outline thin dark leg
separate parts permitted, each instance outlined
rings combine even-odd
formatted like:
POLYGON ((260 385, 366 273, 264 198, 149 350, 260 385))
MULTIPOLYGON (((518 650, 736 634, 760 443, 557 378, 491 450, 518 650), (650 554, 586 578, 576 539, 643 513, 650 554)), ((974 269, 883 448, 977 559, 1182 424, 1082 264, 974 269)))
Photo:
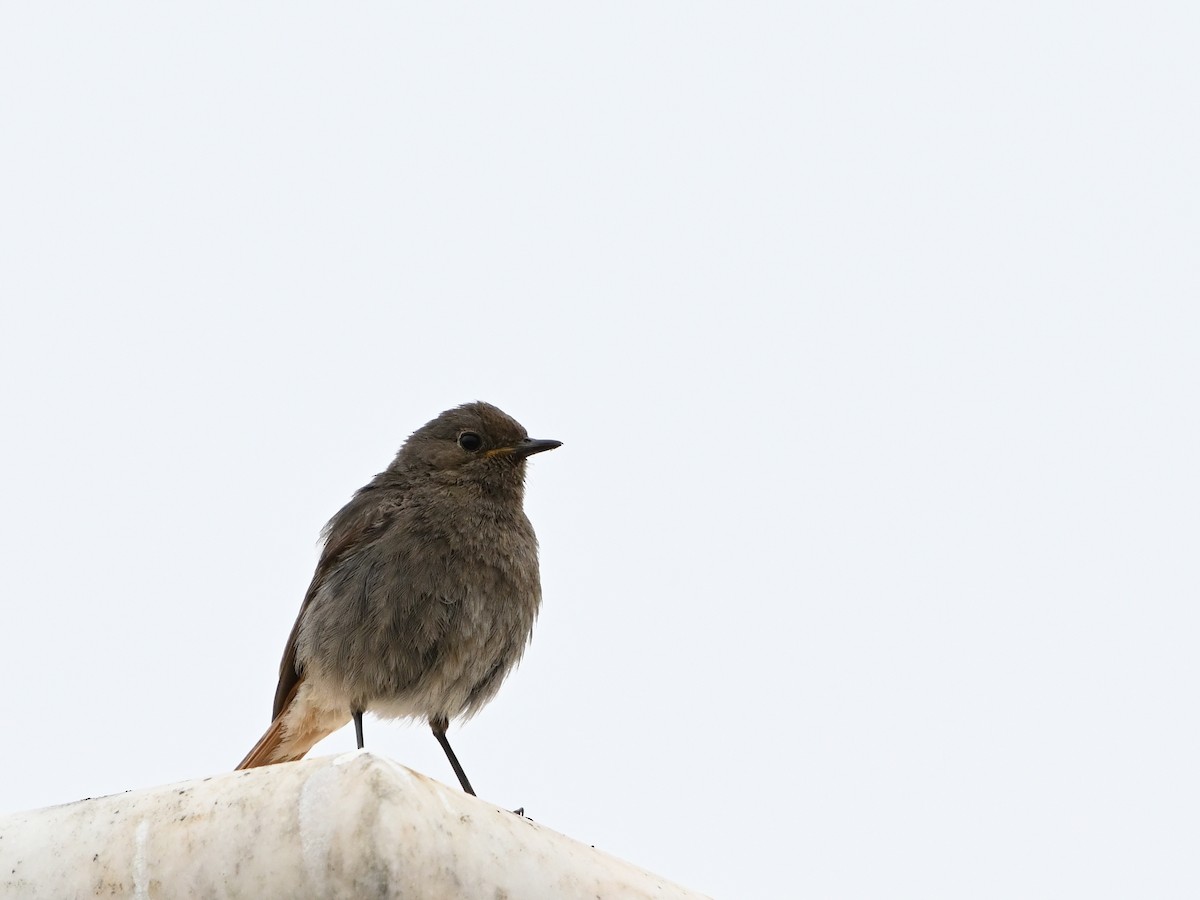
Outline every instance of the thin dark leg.
POLYGON ((432 731, 445 753, 464 791, 475 797, 475 793, 463 769, 449 743, 446 734, 448 723, 444 718, 430 721, 432 731))
POLYGON ((360 750, 364 748, 363 727, 363 713, 360 709, 352 712, 356 732, 357 746, 360 750))

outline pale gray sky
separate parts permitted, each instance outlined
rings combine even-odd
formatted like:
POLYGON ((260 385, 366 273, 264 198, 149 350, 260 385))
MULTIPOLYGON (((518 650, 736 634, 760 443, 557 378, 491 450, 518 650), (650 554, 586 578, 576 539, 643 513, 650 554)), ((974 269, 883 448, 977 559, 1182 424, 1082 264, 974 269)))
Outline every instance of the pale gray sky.
MULTIPOLYGON (((6 572, 0 650, 4 719, 0 812, 208 775, 234 766, 267 725, 280 653, 313 568, 320 526, 425 420, 460 401, 487 399, 565 447, 531 463, 529 511, 542 540, 545 607, 526 660, 489 709, 451 735, 481 795, 693 888, 723 897, 930 898, 1195 897, 1200 888, 1197 694, 1200 384, 1199 12, 1193 3, 1040 3, 1002 4, 442 4, 9 5, 0 15, 0 410, 0 542, 6 572)), ((455 779, 426 729, 367 721, 368 746, 451 784, 455 779)), ((321 753, 353 747, 353 730, 330 737, 321 753)))

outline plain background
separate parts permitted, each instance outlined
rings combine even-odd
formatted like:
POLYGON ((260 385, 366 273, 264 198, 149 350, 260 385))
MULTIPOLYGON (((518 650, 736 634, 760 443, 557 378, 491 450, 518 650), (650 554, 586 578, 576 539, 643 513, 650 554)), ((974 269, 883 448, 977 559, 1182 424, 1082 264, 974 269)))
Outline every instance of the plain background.
MULTIPOLYGON (((8 4, 0 16, 0 327, 3 758, 0 810, 30 808, 222 772, 234 766, 266 726, 283 644, 316 561, 318 529, 418 426, 449 405, 485 398, 564 447, 531 462, 528 509, 542 540, 545 607, 526 660, 489 709, 451 735, 482 796, 698 890, 729 898, 1194 897, 1200 892, 1200 725, 1197 720, 1200 209, 1200 16, 1194 3, 1036 3, 191 4, 8 4)), ((367 721, 368 746, 452 784, 453 776, 426 728, 367 721)), ((329 738, 322 754, 353 747, 352 729, 329 738)))

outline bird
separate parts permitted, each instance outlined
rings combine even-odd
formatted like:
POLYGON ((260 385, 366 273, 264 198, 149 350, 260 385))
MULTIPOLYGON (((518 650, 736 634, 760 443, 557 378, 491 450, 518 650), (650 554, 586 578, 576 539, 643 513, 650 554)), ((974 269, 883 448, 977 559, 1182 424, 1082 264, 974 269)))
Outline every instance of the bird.
POLYGON ((448 409, 411 434, 388 467, 356 493, 325 527, 318 564, 285 647, 269 728, 236 768, 240 770, 301 759, 320 740, 353 720, 358 748, 363 749, 363 715, 423 720, 430 726, 466 794, 476 794, 446 736, 450 719, 468 719, 489 702, 525 652, 541 602, 537 538, 523 507, 527 458, 561 446, 561 440, 530 439, 524 427, 493 404, 475 402, 448 409))

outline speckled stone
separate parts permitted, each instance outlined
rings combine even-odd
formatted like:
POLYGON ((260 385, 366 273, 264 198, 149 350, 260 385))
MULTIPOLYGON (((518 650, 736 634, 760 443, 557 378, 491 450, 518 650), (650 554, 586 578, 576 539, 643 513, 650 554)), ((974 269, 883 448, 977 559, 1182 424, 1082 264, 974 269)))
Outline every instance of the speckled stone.
POLYGON ((225 898, 489 898, 699 898, 695 894, 620 860, 363 750, 341 756, 301 761, 0 817, 0 897, 225 898))

